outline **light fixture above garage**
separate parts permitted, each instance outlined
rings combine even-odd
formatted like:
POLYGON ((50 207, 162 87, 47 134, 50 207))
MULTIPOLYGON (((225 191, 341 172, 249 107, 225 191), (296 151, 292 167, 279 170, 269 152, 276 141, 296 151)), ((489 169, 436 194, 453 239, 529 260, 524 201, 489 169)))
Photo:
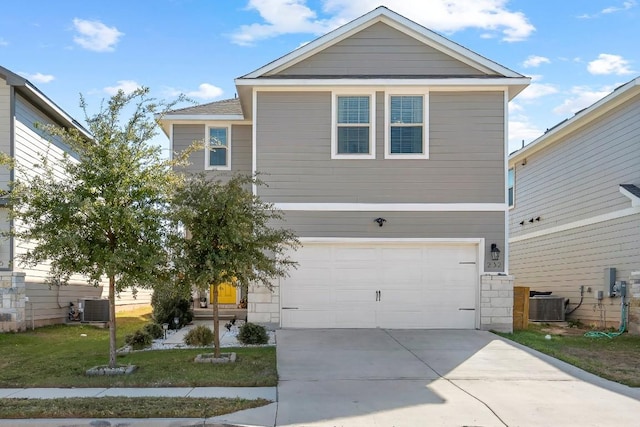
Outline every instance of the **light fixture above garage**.
POLYGON ((494 261, 498 261, 500 258, 500 251, 496 243, 492 243, 490 253, 491 251, 491 259, 494 261))
POLYGON ((375 222, 380 226, 378 227, 382 227, 387 220, 385 218, 379 217, 375 219, 374 218, 374 223, 375 222))

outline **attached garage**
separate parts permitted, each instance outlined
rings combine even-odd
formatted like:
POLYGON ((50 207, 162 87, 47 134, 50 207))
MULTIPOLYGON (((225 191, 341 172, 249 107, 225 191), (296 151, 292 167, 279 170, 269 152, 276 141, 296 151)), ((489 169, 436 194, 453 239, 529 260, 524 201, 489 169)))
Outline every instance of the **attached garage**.
POLYGON ((290 272, 291 276, 280 281, 281 326, 292 328, 401 328, 476 329, 478 322, 479 296, 478 243, 470 243, 386 241, 382 242, 307 242, 293 255, 299 264, 298 269, 290 272))

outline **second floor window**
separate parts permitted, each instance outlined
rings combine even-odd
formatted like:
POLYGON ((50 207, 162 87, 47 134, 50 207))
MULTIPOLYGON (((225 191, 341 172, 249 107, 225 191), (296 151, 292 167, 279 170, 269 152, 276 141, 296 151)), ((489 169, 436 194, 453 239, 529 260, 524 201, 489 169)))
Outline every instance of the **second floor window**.
POLYGON ((206 169, 230 169, 230 157, 228 128, 224 127, 208 127, 208 139, 206 149, 206 169))
POLYGON ((372 125, 372 115, 371 96, 367 95, 354 95, 344 96, 340 95, 335 97, 335 136, 333 152, 336 157, 341 158, 369 158, 373 156, 372 125))
POLYGON ((390 96, 390 147, 389 154, 394 155, 411 154, 425 154, 424 137, 424 100, 422 96, 390 96))

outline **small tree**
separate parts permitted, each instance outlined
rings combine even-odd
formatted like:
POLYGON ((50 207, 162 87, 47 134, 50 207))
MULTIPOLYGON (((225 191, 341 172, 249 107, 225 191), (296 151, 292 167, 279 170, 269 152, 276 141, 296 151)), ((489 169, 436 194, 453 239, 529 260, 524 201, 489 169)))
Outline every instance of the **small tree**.
POLYGON ((155 115, 161 115, 176 103, 157 103, 148 96, 148 89, 142 88, 130 94, 118 93, 96 114, 89 118, 84 98, 80 101, 93 140, 89 140, 76 129, 66 129, 51 125, 40 126, 45 133, 64 142, 78 158, 66 156, 55 167, 43 156, 33 173, 19 173, 12 189, 13 218, 22 226, 16 226, 11 233, 17 238, 34 244, 20 259, 26 266, 50 261, 51 280, 56 283, 65 283, 76 273, 86 276, 89 283, 97 286, 103 277, 108 278, 109 310, 109 367, 116 367, 116 337, 115 294, 124 290, 149 287, 158 282, 158 275, 166 271, 166 209, 170 189, 177 185, 178 177, 172 171, 172 162, 161 159, 159 147, 152 146, 147 143, 157 132, 155 115), (130 117, 123 117, 125 109, 134 109, 130 117))
POLYGON ((260 284, 271 288, 273 279, 287 275, 288 269, 296 264, 288 256, 289 250, 297 248, 298 240, 291 231, 275 227, 275 223, 283 220, 283 215, 270 204, 262 201, 251 192, 251 186, 262 184, 256 178, 240 175, 235 176, 225 183, 208 179, 201 174, 190 177, 176 193, 173 205, 173 218, 176 225, 186 228, 186 236, 175 241, 174 264, 178 275, 201 290, 213 285, 213 315, 215 358, 220 356, 218 298, 218 286, 223 283, 232 283, 237 286, 246 286, 250 283, 260 284))

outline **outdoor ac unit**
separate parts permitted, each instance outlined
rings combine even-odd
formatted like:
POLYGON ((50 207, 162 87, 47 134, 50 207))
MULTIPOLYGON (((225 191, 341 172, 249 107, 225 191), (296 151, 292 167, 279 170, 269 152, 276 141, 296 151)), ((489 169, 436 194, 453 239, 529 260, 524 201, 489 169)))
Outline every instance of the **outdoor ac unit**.
POLYGON ((565 321, 565 297, 549 296, 534 296, 529 299, 529 321, 565 321))
POLYGON ((87 322, 109 322, 109 301, 106 299, 86 299, 84 300, 79 300, 79 305, 82 309, 82 321, 87 322))

